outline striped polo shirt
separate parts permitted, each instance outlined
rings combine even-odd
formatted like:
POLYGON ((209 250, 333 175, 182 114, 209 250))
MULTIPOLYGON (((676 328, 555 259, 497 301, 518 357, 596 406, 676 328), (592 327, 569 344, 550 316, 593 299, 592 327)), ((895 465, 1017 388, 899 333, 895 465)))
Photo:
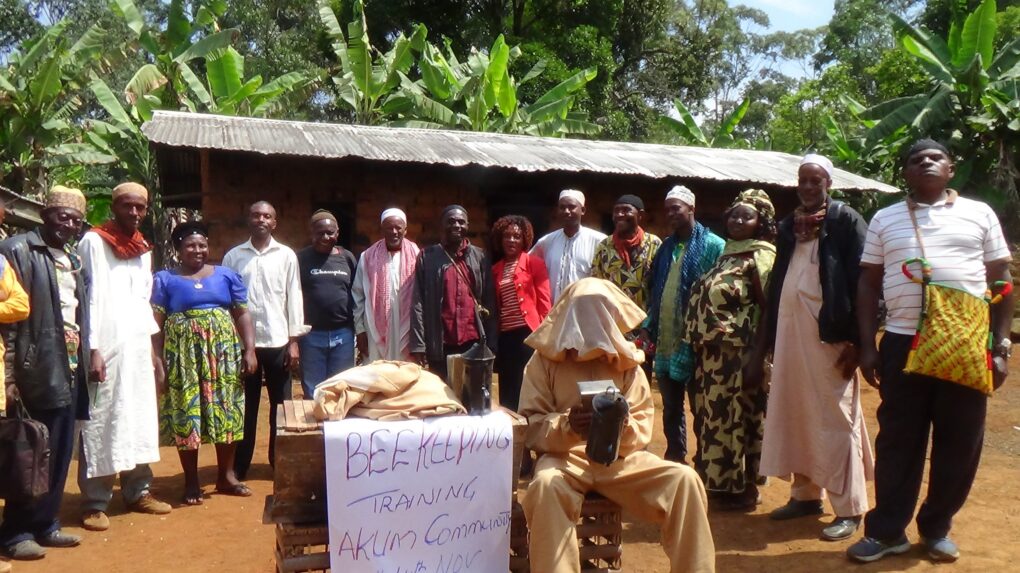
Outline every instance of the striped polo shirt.
MULTIPOLYGON (((916 203, 915 212, 926 256, 933 268, 932 280, 967 291, 977 296, 983 296, 987 289, 985 263, 1011 258, 998 218, 990 207, 984 203, 957 196, 953 193, 950 198, 931 205, 916 203)), ((907 335, 914 335, 919 320, 922 290, 919 284, 911 282, 901 271, 901 265, 907 258, 922 257, 906 201, 881 209, 870 222, 861 263, 884 266, 883 290, 887 308, 886 329, 890 332, 907 335)), ((916 265, 911 269, 919 276, 921 267, 916 265)))

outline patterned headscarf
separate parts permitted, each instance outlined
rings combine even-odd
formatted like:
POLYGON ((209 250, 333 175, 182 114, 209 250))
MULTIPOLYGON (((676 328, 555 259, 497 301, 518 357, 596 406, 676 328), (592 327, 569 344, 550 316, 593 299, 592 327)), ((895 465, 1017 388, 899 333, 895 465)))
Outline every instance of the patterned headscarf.
POLYGON ((771 219, 775 219, 775 208, 769 196, 765 191, 757 189, 749 189, 740 193, 729 207, 729 211, 741 204, 746 205, 758 212, 759 216, 766 217, 771 219))

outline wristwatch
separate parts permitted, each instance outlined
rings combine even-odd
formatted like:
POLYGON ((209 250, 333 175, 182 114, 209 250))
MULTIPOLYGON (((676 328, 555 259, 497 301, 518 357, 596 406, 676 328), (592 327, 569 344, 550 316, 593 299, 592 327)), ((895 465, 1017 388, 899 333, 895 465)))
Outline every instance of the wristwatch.
POLYGON ((1012 353, 1012 342, 1010 338, 1003 338, 997 342, 993 348, 993 355, 1009 359, 1012 353))

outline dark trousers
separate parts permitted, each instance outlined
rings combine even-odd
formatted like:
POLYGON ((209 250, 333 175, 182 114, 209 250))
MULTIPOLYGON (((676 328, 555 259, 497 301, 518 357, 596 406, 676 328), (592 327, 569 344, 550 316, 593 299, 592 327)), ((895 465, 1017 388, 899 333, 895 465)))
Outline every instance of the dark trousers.
POLYGON ((693 404, 693 400, 689 381, 679 381, 667 378, 658 381, 663 404, 663 424, 667 447, 664 456, 666 460, 685 463, 688 451, 687 446, 686 420, 684 400, 687 393, 689 402, 693 404))
POLYGON ((462 354, 472 347, 478 340, 473 340, 461 345, 450 345, 444 344, 443 349, 444 354, 441 359, 437 357, 434 361, 431 357, 428 360, 428 370, 438 376, 449 385, 448 373, 446 357, 450 355, 462 354))
POLYGON ((245 407, 244 436, 237 449, 235 460, 235 470, 240 480, 245 477, 252 462, 257 432, 258 418, 263 380, 268 393, 271 406, 269 417, 270 430, 269 451, 269 463, 274 464, 277 406, 285 400, 291 399, 292 393, 290 372, 284 363, 287 352, 287 346, 276 348, 256 348, 258 367, 253 375, 245 377, 245 407))
POLYGON ((527 326, 500 333, 498 341, 498 352, 496 358, 495 365, 499 375, 499 402, 501 406, 516 411, 518 410, 523 377, 524 368, 534 352, 532 348, 524 344, 524 339, 532 333, 531 329, 527 326))
POLYGON ((0 526, 0 545, 7 547, 26 540, 42 538, 59 529, 58 516, 63 496, 65 484, 73 451, 75 420, 75 406, 69 405, 58 409, 29 410, 30 417, 44 424, 49 432, 50 464, 50 474, 49 491, 41 496, 28 500, 6 500, 4 509, 3 522, 0 526))
POLYGON ((881 403, 877 412, 879 431, 876 441, 875 506, 865 517, 865 534, 884 541, 901 537, 913 514, 921 487, 929 433, 932 437, 928 490, 917 516, 918 529, 921 536, 932 539, 948 536, 953 517, 965 503, 977 471, 982 447, 987 399, 982 393, 956 384, 924 376, 902 373, 913 337, 886 333, 880 345, 881 403))

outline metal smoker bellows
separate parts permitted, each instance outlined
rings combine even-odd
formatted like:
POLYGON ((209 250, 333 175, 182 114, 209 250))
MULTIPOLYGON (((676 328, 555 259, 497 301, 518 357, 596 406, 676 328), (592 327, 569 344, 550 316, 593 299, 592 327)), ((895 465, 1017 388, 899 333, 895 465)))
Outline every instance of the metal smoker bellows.
POLYGON ((609 466, 618 459, 620 443, 624 423, 629 413, 629 405, 621 393, 614 387, 610 387, 605 391, 592 397, 592 418, 590 431, 586 447, 586 454, 591 461, 609 466))
POLYGON ((491 385, 493 370, 494 356, 487 346, 484 337, 462 355, 465 373, 463 386, 461 390, 461 400, 470 415, 484 415, 491 412, 491 385))

